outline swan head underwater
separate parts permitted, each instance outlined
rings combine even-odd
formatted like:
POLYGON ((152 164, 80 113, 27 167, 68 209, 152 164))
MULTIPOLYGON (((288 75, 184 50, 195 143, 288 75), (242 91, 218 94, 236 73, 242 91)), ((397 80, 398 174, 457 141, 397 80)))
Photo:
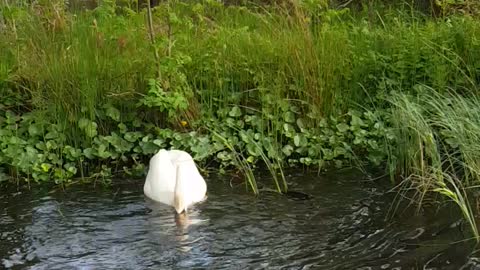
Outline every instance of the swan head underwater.
POLYGON ((187 152, 179 150, 168 150, 162 149, 150 159, 150 164, 144 186, 144 194, 149 198, 158 202, 173 206, 178 214, 186 212, 188 207, 205 199, 207 188, 205 181, 199 172, 193 159, 187 152))

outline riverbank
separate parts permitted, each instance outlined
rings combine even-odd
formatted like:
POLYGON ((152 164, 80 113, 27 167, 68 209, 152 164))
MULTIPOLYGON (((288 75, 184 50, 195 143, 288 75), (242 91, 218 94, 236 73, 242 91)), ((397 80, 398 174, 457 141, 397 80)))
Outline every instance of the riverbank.
POLYGON ((478 87, 480 79, 480 21, 472 14, 453 14, 437 18, 423 15, 412 9, 379 7, 372 15, 371 10, 330 9, 323 5, 252 8, 222 5, 211 1, 195 4, 168 2, 153 9, 151 28, 148 23, 146 10, 137 10, 107 1, 94 10, 69 12, 60 0, 26 6, 10 4, 2 10, 0 45, 0 178, 24 183, 31 181, 64 184, 79 178, 109 183, 114 175, 142 177, 149 158, 161 148, 177 148, 190 152, 201 167, 240 171, 251 190, 258 192, 253 172, 257 166, 265 166, 275 177, 272 187, 280 191, 287 189, 281 168, 299 166, 320 170, 333 166, 383 167, 392 177, 392 183, 403 183, 400 192, 416 189, 415 198, 419 202, 432 191, 441 193, 458 203, 475 232, 474 209, 463 190, 473 190, 479 179, 478 157, 480 142, 478 87))

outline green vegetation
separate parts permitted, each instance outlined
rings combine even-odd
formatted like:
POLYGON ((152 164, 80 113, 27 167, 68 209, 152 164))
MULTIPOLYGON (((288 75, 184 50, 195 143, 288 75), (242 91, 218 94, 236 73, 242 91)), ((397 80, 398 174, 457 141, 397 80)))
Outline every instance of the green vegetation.
POLYGON ((424 87, 417 96, 397 95, 392 98, 393 107, 392 114, 396 116, 392 122, 396 132, 397 146, 391 153, 389 164, 392 170, 406 177, 403 183, 407 187, 402 190, 414 189, 420 204, 428 192, 433 191, 438 192, 446 196, 458 205, 470 224, 477 239, 479 239, 478 232, 472 207, 467 197, 467 190, 477 189, 480 178, 480 155, 479 149, 480 141, 479 133, 480 125, 480 101, 475 93, 468 93, 469 98, 453 93, 441 94, 432 89, 424 87))
POLYGON ((478 237, 472 200, 468 198, 479 185, 480 115, 478 91, 480 76, 480 22, 476 16, 478 8, 474 1, 464 1, 462 6, 439 0, 440 17, 422 14, 407 4, 366 6, 357 10, 329 8, 325 1, 299 1, 277 6, 225 6, 215 1, 187 2, 167 1, 152 10, 152 24, 149 28, 146 10, 141 9, 131 1, 105 1, 95 10, 68 11, 63 1, 37 1, 33 4, 24 4, 20 1, 4 1, 0 15, 0 180, 68 183, 76 179, 110 182, 113 175, 142 176, 149 158, 161 148, 183 149, 191 153, 201 166, 225 171, 237 168, 243 173, 252 192, 259 192, 252 170, 263 165, 272 173, 275 188, 280 192, 288 190, 282 169, 289 166, 306 166, 320 170, 330 167, 354 166, 387 168, 394 182, 401 181, 401 192, 415 190, 419 203, 429 194, 441 194, 457 203, 478 237))

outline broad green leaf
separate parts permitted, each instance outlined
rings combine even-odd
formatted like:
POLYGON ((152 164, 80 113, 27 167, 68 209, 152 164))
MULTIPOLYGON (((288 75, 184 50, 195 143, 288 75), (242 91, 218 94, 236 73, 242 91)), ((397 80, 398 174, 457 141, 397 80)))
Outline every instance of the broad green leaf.
POLYGON ((307 145, 308 143, 307 139, 304 135, 300 134, 296 134, 294 137, 294 145, 297 147, 303 147, 307 145))
POLYGON ((239 133, 239 135, 243 142, 244 141, 245 143, 249 143, 251 140, 251 139, 247 133, 248 132, 246 132, 243 130, 242 129, 239 133))
POLYGON ((126 132, 124 136, 124 139, 130 142, 135 142, 140 138, 141 134, 137 132, 126 132))
POLYGON ((107 105, 109 106, 106 106, 106 115, 115 121, 119 122, 120 120, 120 111, 111 105, 107 105))
POLYGON ((106 159, 110 157, 111 157, 111 153, 108 151, 107 150, 107 145, 101 144, 103 145, 99 145, 97 151, 97 156, 101 158, 102 159, 106 159))
POLYGON ((238 117, 242 115, 241 109, 237 106, 235 106, 230 110, 229 115, 231 117, 238 117))
POLYGON ((304 129, 305 127, 305 122, 303 118, 298 118, 296 121, 297 125, 300 129, 304 129))
POLYGON ((152 142, 141 142, 140 145, 142 148, 143 154, 153 154, 158 152, 159 148, 159 146, 152 142))
POLYGON ((156 139, 152 141, 154 142, 153 143, 158 146, 160 147, 164 147, 165 145, 165 140, 161 139, 156 139))
POLYGON ((285 123, 284 122, 283 128, 285 132, 285 135, 288 137, 293 137, 294 133, 295 135, 295 130, 293 126, 291 124, 285 123))
POLYGON ((88 125, 90 122, 90 120, 85 118, 81 118, 80 120, 79 118, 78 125, 80 129, 85 129, 88 125))
POLYGON ((335 147, 334 152, 334 156, 337 157, 341 155, 345 155, 347 152, 345 148, 341 147, 335 147))
POLYGON ((304 157, 300 158, 300 163, 307 165, 310 165, 312 163, 312 159, 309 157, 304 157))
POLYGON ((365 126, 365 125, 362 119, 355 115, 352 115, 351 124, 352 126, 357 127, 361 127, 365 126))
POLYGON ((87 157, 89 159, 94 159, 95 157, 95 155, 96 151, 92 148, 87 148, 83 150, 83 152, 86 158, 87 157))
POLYGON ((348 125, 344 123, 339 123, 341 124, 337 124, 336 126, 339 132, 340 131, 342 133, 344 133, 349 130, 349 126, 348 125))
POLYGON ((260 155, 258 147, 255 145, 250 143, 246 145, 247 153, 248 151, 249 155, 254 156, 258 156, 260 155))
POLYGON ((77 173, 77 169, 74 164, 75 163, 68 163, 63 166, 67 171, 68 172, 73 176, 74 175, 77 173))
POLYGON ((41 128, 39 124, 32 124, 28 126, 28 131, 31 137, 32 136, 36 136, 41 134, 42 133, 41 128))
POLYGON ((290 156, 293 152, 294 148, 290 145, 286 145, 282 148, 282 152, 287 156, 290 156))
POLYGON ((332 150, 327 148, 323 148, 322 151, 324 159, 325 160, 333 160, 334 156, 334 154, 332 150))
POLYGON ((284 111, 283 118, 286 121, 284 122, 290 123, 294 123, 295 121, 295 114, 293 112, 289 111, 285 112, 284 111))
POLYGON ((50 131, 52 132, 48 132, 45 136, 45 139, 55 139, 59 137, 59 136, 58 132, 54 131, 50 131))
POLYGON ((78 123, 80 129, 84 130, 85 134, 89 137, 92 138, 96 136, 97 134, 97 125, 96 123, 85 118, 81 118, 78 123))
POLYGON ((47 148, 45 143, 43 142, 38 142, 35 146, 37 149, 45 151, 47 148))
POLYGON ((119 123, 118 126, 118 127, 120 131, 120 133, 126 133, 128 129, 127 130, 127 126, 123 123, 119 123))
POLYGON ((51 169, 52 165, 47 163, 43 163, 42 162, 41 167, 44 172, 47 172, 51 169))

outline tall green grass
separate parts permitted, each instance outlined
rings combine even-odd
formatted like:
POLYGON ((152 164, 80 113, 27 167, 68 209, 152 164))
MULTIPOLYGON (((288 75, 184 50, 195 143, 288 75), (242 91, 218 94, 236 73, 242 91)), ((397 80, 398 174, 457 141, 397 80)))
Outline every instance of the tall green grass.
MULTIPOLYGON (((448 21, 411 21, 407 15, 399 11, 379 20, 383 23, 373 25, 365 18, 354 16, 347 11, 323 10, 316 20, 308 10, 300 6, 291 11, 276 8, 252 10, 241 7, 227 7, 209 2, 197 5, 172 2, 155 7, 153 24, 162 66, 167 72, 182 74, 193 91, 201 109, 213 113, 229 104, 240 104, 261 109, 271 96, 301 105, 303 114, 311 113, 320 116, 336 115, 347 111, 353 104, 362 103, 368 97, 385 97, 393 87, 414 91, 414 85, 421 83, 440 89, 448 86, 471 87, 471 81, 465 81, 465 74, 475 80, 476 63, 480 58, 480 43, 477 38, 480 28, 480 23, 468 17, 454 17, 448 21)), ((95 121, 98 107, 108 101, 127 111, 133 109, 121 101, 139 100, 147 89, 146 80, 155 76, 155 61, 148 36, 145 13, 118 7, 115 15, 115 6, 108 6, 109 0, 95 10, 71 14, 53 1, 26 7, 12 7, 6 18, 8 29, 1 39, 2 48, 8 48, 16 57, 13 83, 30 91, 34 106, 40 108, 55 108, 55 114, 64 116, 66 122, 86 117, 95 121)))
MULTIPOLYGON (((6 34, 2 40, 2 44, 11 43, 10 51, 15 55, 16 61, 11 81, 16 87, 24 89, 29 94, 32 110, 45 112, 51 118, 74 130, 79 120, 84 118, 96 121, 99 117, 98 112, 106 103, 112 103, 119 108, 123 107, 125 111, 132 109, 134 104, 128 104, 133 100, 138 99, 139 95, 146 86, 146 80, 152 76, 152 59, 138 52, 146 51, 149 45, 143 39, 144 33, 137 30, 145 26, 140 16, 130 17, 127 25, 124 18, 116 16, 100 9, 95 11, 76 15, 67 13, 58 1, 51 1, 41 5, 17 9, 27 14, 16 20, 9 20, 17 30, 16 36, 6 34)), ((83 140, 82 136, 70 136, 74 139, 83 140)), ((100 129, 109 127, 100 125, 100 129)))
POLYGON ((468 199, 468 195, 472 195, 472 189, 478 188, 480 181, 480 172, 479 168, 480 154, 479 150, 480 142, 480 100, 476 91, 470 92, 468 96, 450 92, 443 94, 430 88, 423 88, 424 92, 415 97, 402 94, 395 95, 392 101, 393 106, 392 113, 398 144, 395 149, 392 149, 390 166, 394 167, 390 171, 399 173, 405 177, 404 190, 415 190, 416 200, 420 205, 428 192, 438 192, 457 204, 468 222, 476 239, 480 240, 479 234, 474 213, 473 201, 468 199))

